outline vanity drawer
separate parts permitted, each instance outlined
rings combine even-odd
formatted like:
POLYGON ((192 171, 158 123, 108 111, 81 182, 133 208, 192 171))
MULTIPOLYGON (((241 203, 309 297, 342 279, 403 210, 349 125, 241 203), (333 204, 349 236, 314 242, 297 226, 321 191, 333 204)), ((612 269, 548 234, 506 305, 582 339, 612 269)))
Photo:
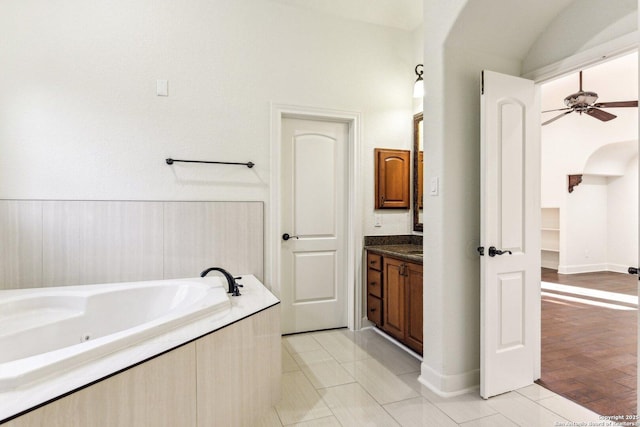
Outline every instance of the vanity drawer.
POLYGON ((370 294, 380 298, 382 297, 382 272, 371 269, 367 269, 367 290, 368 294, 370 294))
POLYGON ((380 299, 376 297, 369 294, 367 297, 367 318, 372 322, 378 326, 382 326, 382 304, 380 299))
POLYGON ((367 267, 374 270, 381 271, 382 269, 382 256, 380 255, 369 252, 367 252, 367 267))

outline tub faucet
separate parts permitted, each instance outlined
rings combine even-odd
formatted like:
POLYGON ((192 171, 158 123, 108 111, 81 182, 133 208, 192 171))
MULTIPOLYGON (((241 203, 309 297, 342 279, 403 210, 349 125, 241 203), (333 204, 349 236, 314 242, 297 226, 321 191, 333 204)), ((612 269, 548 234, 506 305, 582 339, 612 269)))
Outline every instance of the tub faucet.
POLYGON ((219 267, 211 267, 201 272, 200 277, 205 277, 209 272, 213 271, 217 271, 223 274, 226 279, 228 283, 228 293, 230 293, 234 296, 240 296, 239 286, 240 288, 244 285, 237 283, 235 278, 228 272, 224 269, 219 267))

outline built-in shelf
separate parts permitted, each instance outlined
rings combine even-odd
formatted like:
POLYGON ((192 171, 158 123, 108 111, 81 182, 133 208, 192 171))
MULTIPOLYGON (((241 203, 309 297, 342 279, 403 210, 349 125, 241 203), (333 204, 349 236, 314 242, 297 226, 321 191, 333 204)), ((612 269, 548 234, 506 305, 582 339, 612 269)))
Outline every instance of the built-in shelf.
POLYGON ((549 268, 557 270, 559 265, 560 241, 560 210, 556 207, 546 207, 541 209, 541 263, 542 267, 549 268))

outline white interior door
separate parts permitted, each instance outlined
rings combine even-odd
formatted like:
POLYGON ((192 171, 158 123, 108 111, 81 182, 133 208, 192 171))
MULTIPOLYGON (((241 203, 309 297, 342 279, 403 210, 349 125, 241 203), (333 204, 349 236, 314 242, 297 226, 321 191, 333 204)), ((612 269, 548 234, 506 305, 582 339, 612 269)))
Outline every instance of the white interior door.
POLYGON ((533 81, 484 70, 481 104, 481 242, 485 250, 481 260, 481 397, 486 398, 528 385, 540 377, 540 163, 540 135, 539 102, 533 81))
POLYGON ((291 333, 347 326, 346 258, 347 166, 349 128, 348 123, 284 118, 282 122, 281 171, 281 276, 282 333, 291 333))

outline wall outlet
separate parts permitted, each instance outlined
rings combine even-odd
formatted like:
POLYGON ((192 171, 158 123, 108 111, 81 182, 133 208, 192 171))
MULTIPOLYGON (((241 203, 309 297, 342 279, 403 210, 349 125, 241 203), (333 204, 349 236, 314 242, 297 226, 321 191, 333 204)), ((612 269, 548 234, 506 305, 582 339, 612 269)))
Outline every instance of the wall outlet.
POLYGON ((382 227, 382 215, 380 214, 374 214, 374 227, 378 228, 382 227))

